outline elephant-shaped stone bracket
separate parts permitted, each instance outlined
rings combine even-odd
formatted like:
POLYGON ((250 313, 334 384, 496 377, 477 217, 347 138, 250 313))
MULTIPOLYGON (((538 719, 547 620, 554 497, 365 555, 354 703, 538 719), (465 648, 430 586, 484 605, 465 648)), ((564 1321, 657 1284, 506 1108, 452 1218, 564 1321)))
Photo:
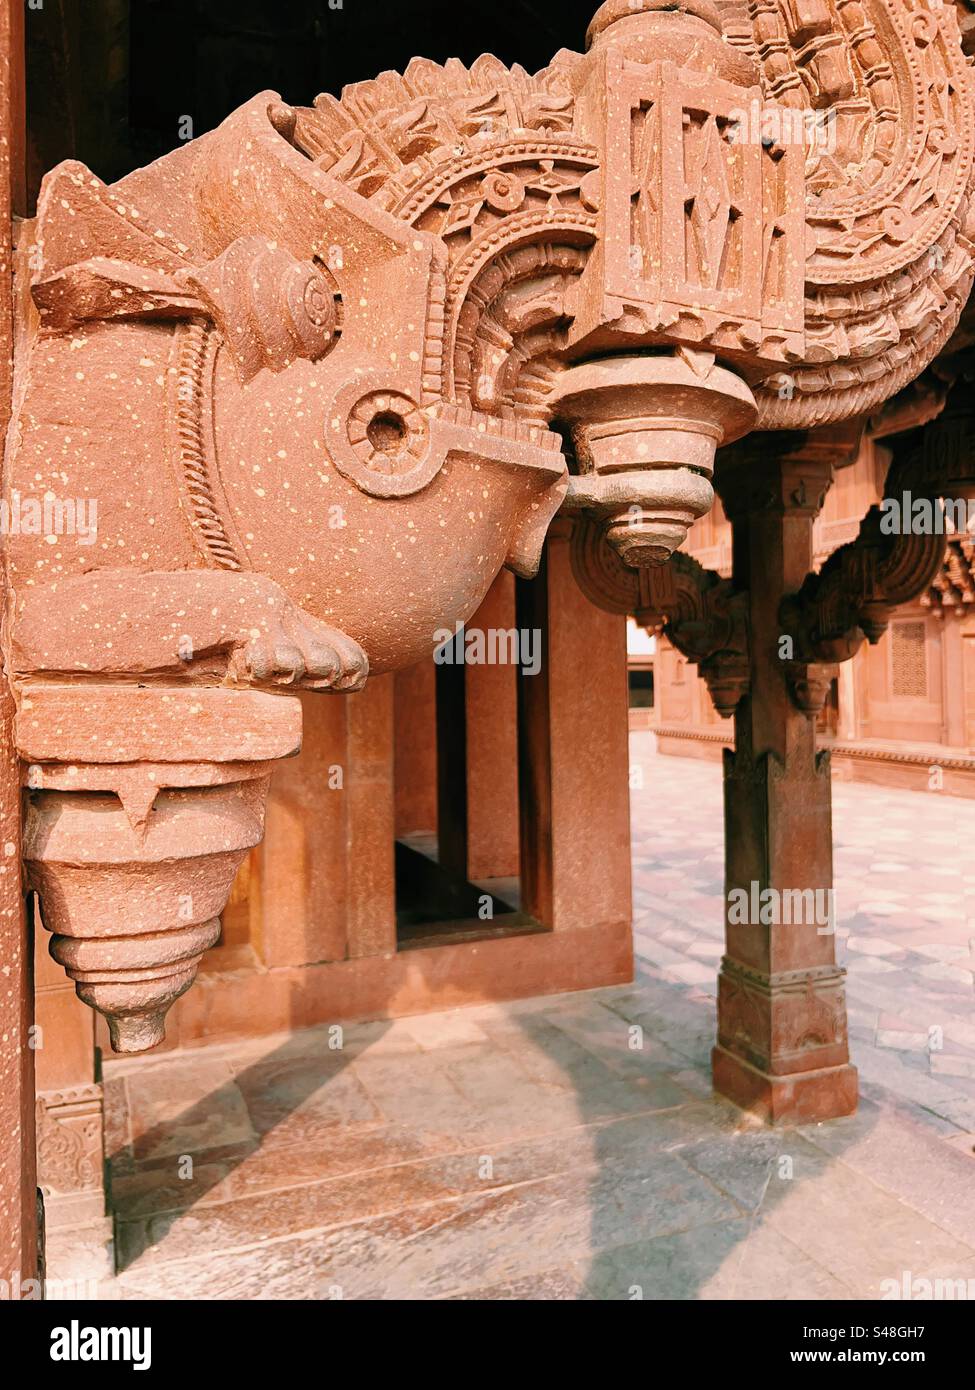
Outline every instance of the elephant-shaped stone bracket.
MULTIPOLYGON (((973 281, 975 94, 952 7, 935 0, 766 0, 745 10, 709 0, 607 0, 593 19, 586 54, 563 51, 534 76, 485 55, 470 66, 415 61, 300 108, 261 92, 213 130, 109 187, 75 160, 53 169, 18 240, 13 408, 4 459, 4 502, 60 516, 97 505, 97 526, 80 537, 24 524, 5 537, 5 654, 27 787, 25 862, 58 958, 110 1024, 116 1048, 137 1051, 160 1040, 165 1009, 190 982, 244 854, 260 837, 269 767, 301 741, 295 688, 352 692, 371 674, 412 665, 432 654, 437 632, 472 617, 502 566, 533 576, 549 523, 562 505, 608 541, 623 588, 653 610, 646 570, 665 561, 711 504, 715 451, 753 430, 806 431, 866 414, 918 375, 949 339, 973 281), (831 132, 832 148, 808 143, 791 115, 831 132)), ((741 616, 724 589, 689 577, 686 638, 714 658, 720 700, 730 706, 743 686, 741 616)))

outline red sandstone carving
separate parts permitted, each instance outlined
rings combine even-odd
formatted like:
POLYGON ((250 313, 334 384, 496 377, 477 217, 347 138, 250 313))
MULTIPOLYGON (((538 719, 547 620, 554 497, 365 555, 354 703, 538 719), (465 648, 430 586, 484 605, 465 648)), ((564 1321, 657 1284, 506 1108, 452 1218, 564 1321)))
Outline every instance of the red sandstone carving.
MULTIPOLYGON (((781 610, 783 630, 794 638, 796 668, 808 663, 833 663, 851 658, 864 640, 878 642, 896 608, 927 594, 943 569, 950 534, 943 527, 941 499, 963 500, 975 498, 975 481, 971 460, 971 410, 965 389, 953 392, 946 408, 926 430, 921 449, 898 455, 889 469, 883 495, 898 502, 904 495, 931 503, 932 528, 889 532, 883 525, 881 507, 873 506, 864 518, 856 539, 832 552, 820 571, 809 575, 797 593, 784 599, 781 610)), ((823 675, 811 684, 805 676, 794 691, 800 706, 815 715, 822 706, 832 668, 826 665, 823 675)))
POLYGON ((724 716, 732 714, 749 682, 747 596, 718 574, 704 568, 688 554, 676 552, 668 564, 637 572, 623 563, 614 553, 596 524, 581 518, 575 522, 572 539, 572 561, 575 578, 592 603, 610 612, 632 615, 648 630, 666 635, 688 660, 699 665, 717 710, 724 716))
POLYGON ((41 896, 45 925, 54 932, 50 951, 76 983, 78 996, 107 1015, 115 1051, 138 1052, 161 1041, 166 1010, 191 983, 203 952, 219 938, 219 917, 245 853, 261 840, 271 762, 298 750, 301 726, 299 701, 259 693, 200 687, 182 689, 77 683, 66 685, 31 680, 21 685, 16 734, 29 794, 23 845, 29 883, 41 896))
MULTIPOLYGON (((97 535, 88 546, 26 526, 10 537, 6 558, 12 605, 9 663, 20 708, 17 733, 31 799, 25 854, 60 959, 111 1022, 116 1045, 137 1049, 159 1039, 165 1006, 187 983, 209 940, 239 858, 258 835, 267 764, 297 746, 287 703, 263 716, 275 737, 260 736, 248 687, 345 690, 430 652, 436 631, 472 614, 503 563, 531 576, 551 517, 562 503, 600 528, 630 567, 660 563, 710 504, 714 450, 753 428, 800 428, 868 411, 920 372, 950 334, 971 281, 972 90, 952 11, 931 0, 815 0, 799 12, 782 0, 714 6, 706 0, 610 0, 593 20, 587 54, 561 53, 535 77, 485 56, 470 68, 419 61, 298 110, 263 92, 202 138, 108 188, 76 162, 52 171, 19 250, 23 308, 4 496, 96 499, 97 535), (811 148, 787 135, 789 111, 829 117, 837 148, 811 148), (560 428, 574 441, 569 477, 560 428), (192 906, 180 917, 180 878, 192 906)), ((736 617, 718 610, 705 593, 705 648, 736 617)))

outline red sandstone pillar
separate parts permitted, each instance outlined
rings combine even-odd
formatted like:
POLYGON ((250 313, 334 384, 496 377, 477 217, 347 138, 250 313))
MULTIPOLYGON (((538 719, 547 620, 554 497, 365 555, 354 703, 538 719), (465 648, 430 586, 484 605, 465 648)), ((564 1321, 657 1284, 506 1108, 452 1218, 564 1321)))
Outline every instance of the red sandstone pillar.
POLYGON ((349 959, 396 952, 395 862, 395 819, 393 785, 393 676, 373 677, 362 692, 341 698, 346 705, 347 751, 350 778, 346 809, 346 858, 348 879, 347 952, 349 959))
POLYGON ((435 832, 437 827, 437 761, 436 666, 428 659, 394 674, 394 764, 395 832, 398 838, 410 834, 435 832))
POLYGON ((540 629, 542 639, 540 673, 519 677, 519 727, 521 814, 521 898, 523 911, 556 931, 627 924, 631 919, 628 751, 628 701, 625 617, 596 608, 583 594, 570 570, 569 523, 562 521, 551 528, 538 578, 517 585, 517 626, 540 629))
POLYGON ((284 760, 275 768, 268 802, 265 835, 257 854, 260 901, 260 954, 267 967, 295 967, 395 950, 394 836, 392 778, 392 677, 376 677, 359 693, 343 696, 301 693, 303 725, 302 750, 297 758, 284 760))
MULTIPOLYGON (((0 672, 0 1038, 4 1039, 0 1050, 0 1279, 8 1282, 12 1298, 21 1298, 20 1279, 33 1279, 37 1269, 37 1200, 34 1116, 34 1053, 29 1032, 33 1021, 32 953, 25 914, 21 880, 21 803, 19 765, 13 742, 13 702, 5 674, 0 672)), ((24 115, 23 4, 18 0, 0 2, 0 437, 5 435, 10 410, 12 355, 12 215, 24 212, 24 115)))
MULTIPOLYGON (((519 854, 517 742, 517 664, 509 661, 436 666, 437 712, 438 819, 439 858, 442 866, 469 881, 517 875, 519 854)), ((486 651, 506 650, 489 635, 516 629, 514 575, 502 571, 464 631, 484 634, 486 651)))
MULTIPOLYGON (((467 667, 466 698, 468 807, 467 812, 467 876, 470 881, 517 875, 519 866, 517 699, 518 667, 508 663, 467 667)), ((503 570, 491 587, 472 623, 486 631, 508 632, 516 627, 515 576, 503 570)))
POLYGON ((768 888, 776 891, 779 904, 788 890, 833 889, 829 753, 816 751, 815 720, 800 711, 790 695, 779 614, 781 599, 797 590, 812 565, 812 526, 832 477, 830 444, 811 435, 776 443, 760 437, 741 446, 716 481, 733 526, 734 583, 749 593, 750 690, 739 703, 735 717, 735 748, 725 752, 726 950, 719 977, 718 1040, 713 1053, 714 1089, 767 1120, 804 1122, 847 1114, 856 1109, 856 1072, 848 1060, 844 973, 835 963, 834 937, 804 908, 800 925, 758 918, 750 907, 741 923, 741 899, 732 911, 733 893, 743 891, 750 903, 768 888))

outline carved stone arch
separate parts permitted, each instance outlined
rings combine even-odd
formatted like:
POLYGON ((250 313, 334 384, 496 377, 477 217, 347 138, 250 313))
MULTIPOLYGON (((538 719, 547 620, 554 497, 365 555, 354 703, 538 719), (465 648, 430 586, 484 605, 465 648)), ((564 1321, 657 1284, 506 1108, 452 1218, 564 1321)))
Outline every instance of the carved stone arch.
MULTIPOLYGON (((537 360, 551 359, 552 353, 563 344, 559 329, 567 323, 566 288, 585 268, 591 236, 583 243, 573 244, 562 239, 569 229, 558 227, 542 241, 532 232, 522 241, 511 244, 482 267, 477 277, 471 282, 448 327, 447 340, 451 348, 452 375, 450 381, 454 398, 467 400, 485 410, 509 410, 516 414, 525 406, 518 389, 524 372, 537 360), (478 383, 487 376, 492 386, 486 393, 478 383)), ((532 416, 542 422, 537 394, 529 392, 532 416)))
POLYGON ((490 414, 521 418, 540 428, 548 424, 540 403, 552 367, 533 373, 533 362, 547 357, 559 341, 544 333, 543 322, 554 328, 566 316, 561 301, 529 324, 507 322, 517 296, 524 302, 526 281, 580 273, 597 231, 591 188, 599 150, 573 133, 574 97, 564 75, 582 56, 565 54, 549 69, 534 76, 484 55, 469 70, 453 60, 443 67, 416 59, 402 76, 390 73, 344 90, 340 99, 320 96, 313 108, 297 108, 293 142, 315 162, 415 229, 431 235, 443 249, 443 303, 434 310, 442 355, 438 388, 445 398, 490 414))
MULTIPOLYGON (((437 236, 445 245, 443 387, 448 398, 475 402, 490 414, 501 393, 478 401, 470 385, 481 375, 474 361, 497 326, 511 342, 529 329, 538 330, 539 322, 517 326, 502 321, 513 306, 512 290, 523 295, 525 282, 582 273, 586 251, 595 240, 595 216, 585 205, 579 188, 595 167, 596 151, 581 144, 568 162, 565 150, 555 143, 523 142, 492 147, 479 156, 452 160, 446 173, 441 172, 431 190, 429 176, 416 194, 403 198, 396 215, 409 214, 412 226, 437 236), (531 193, 542 190, 546 205, 528 206, 531 193)), ((546 317, 553 323, 566 316, 562 303, 546 317)), ((516 356, 523 363, 530 359, 523 346, 516 356)))

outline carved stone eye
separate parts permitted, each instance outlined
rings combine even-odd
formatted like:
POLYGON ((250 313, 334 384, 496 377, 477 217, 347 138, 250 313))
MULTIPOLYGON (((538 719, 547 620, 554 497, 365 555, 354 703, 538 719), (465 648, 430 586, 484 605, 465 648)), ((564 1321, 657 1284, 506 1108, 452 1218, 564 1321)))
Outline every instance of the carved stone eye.
POLYGON ((186 274, 186 283, 200 295, 233 354, 241 380, 248 381, 264 366, 276 372, 285 369, 297 356, 315 362, 332 349, 341 328, 341 297, 337 282, 323 265, 296 259, 289 251, 256 235, 240 238, 210 263, 186 274))
POLYGON ((404 475, 410 473, 424 457, 427 448, 428 424, 426 417, 413 400, 403 394, 392 391, 373 391, 362 397, 349 413, 347 437, 362 466, 373 472, 388 475, 404 475))

